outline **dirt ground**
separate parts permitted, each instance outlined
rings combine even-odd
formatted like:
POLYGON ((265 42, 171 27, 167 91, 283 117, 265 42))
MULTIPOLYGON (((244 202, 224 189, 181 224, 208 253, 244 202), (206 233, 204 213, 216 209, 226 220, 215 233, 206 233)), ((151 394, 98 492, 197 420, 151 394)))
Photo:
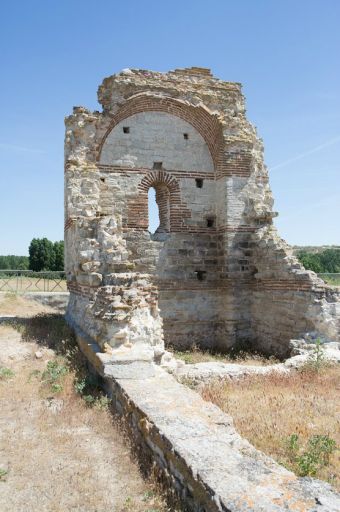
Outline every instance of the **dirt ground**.
POLYGON ((26 300, 23 296, 17 295, 13 293, 0 293, 0 316, 13 316, 17 315, 21 318, 26 317, 26 318, 34 316, 38 314, 47 313, 53 313, 55 312, 51 307, 43 305, 38 302, 34 300, 26 300))
POLYGON ((168 510, 154 485, 143 479, 120 430, 104 402, 98 401, 99 406, 89 406, 74 387, 75 371, 68 367, 62 381, 62 390, 54 392, 44 377, 49 361, 59 361, 61 368, 67 366, 66 360, 52 349, 54 332, 42 331, 35 337, 36 327, 39 322, 33 315, 50 312, 47 308, 20 298, 11 297, 0 301, 0 316, 17 314, 29 320, 27 324, 0 324, 0 512, 129 512, 163 512, 168 510), (43 336, 49 339, 48 344, 42 341, 43 336), (31 316, 34 329, 30 326, 31 316))

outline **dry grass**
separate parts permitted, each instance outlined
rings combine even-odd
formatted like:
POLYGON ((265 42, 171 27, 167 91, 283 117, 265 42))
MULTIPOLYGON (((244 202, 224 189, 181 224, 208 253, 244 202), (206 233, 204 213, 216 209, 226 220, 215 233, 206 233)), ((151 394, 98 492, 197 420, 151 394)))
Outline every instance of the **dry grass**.
MULTIPOLYGON (((287 443, 287 439, 293 434, 297 434, 302 445, 300 454, 307 448, 308 439, 316 435, 327 435, 340 445, 340 405, 339 401, 340 381, 340 369, 336 367, 328 367, 318 373, 310 371, 297 372, 289 376, 278 375, 274 373, 267 376, 250 376, 237 381, 214 382, 203 387, 200 392, 205 400, 211 401, 233 417, 236 429, 257 448, 269 455, 288 468, 299 472, 299 468, 287 443)), ((339 450, 330 455, 329 465, 318 470, 315 476, 328 481, 340 489, 340 465, 339 450)))
POLYGON ((174 357, 182 360, 189 364, 193 364, 205 362, 212 362, 231 363, 256 366, 263 365, 271 365, 279 362, 276 358, 272 357, 268 358, 260 354, 252 353, 244 351, 239 351, 234 353, 224 354, 200 349, 195 345, 189 349, 191 350, 179 351, 170 347, 169 350, 173 353, 174 357))
POLYGON ((325 282, 330 285, 339 287, 340 285, 340 275, 320 275, 319 277, 325 281, 323 282, 325 282))
POLYGON ((84 365, 84 361, 75 344, 72 333, 59 315, 44 315, 36 317, 12 321, 0 326, 0 367, 8 369, 0 378, 0 508, 2 512, 24 511, 28 512, 39 511, 116 512, 163 512, 168 510, 154 483, 143 480, 136 464, 131 458, 129 446, 124 438, 117 422, 111 415, 105 399, 96 384, 87 382, 87 391, 92 393, 91 407, 75 389, 75 381, 80 383, 87 373, 84 365), (1 344, 11 346, 7 351, 1 351, 1 344), (35 358, 36 350, 42 353, 42 359, 35 358), (59 384, 55 389, 53 383, 59 384))

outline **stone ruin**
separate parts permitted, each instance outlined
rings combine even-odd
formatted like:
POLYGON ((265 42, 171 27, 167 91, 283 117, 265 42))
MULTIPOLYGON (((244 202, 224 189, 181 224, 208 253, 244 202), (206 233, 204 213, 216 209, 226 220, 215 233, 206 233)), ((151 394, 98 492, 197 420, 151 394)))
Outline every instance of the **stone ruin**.
POLYGON ((66 269, 70 298, 66 318, 84 335, 98 344, 101 351, 117 361, 163 362, 166 355, 163 344, 183 349, 194 345, 224 352, 238 345, 285 358, 291 351, 291 339, 320 336, 326 340, 339 341, 340 291, 327 285, 312 272, 304 269, 288 246, 279 236, 273 224, 273 199, 263 158, 263 143, 246 117, 245 103, 240 83, 226 82, 212 76, 208 69, 194 67, 165 73, 127 69, 104 80, 98 91, 98 99, 104 110, 93 112, 78 106, 66 120, 65 157, 65 249, 66 269), (159 211, 159 227, 153 235, 148 230, 148 190, 154 187, 159 211))

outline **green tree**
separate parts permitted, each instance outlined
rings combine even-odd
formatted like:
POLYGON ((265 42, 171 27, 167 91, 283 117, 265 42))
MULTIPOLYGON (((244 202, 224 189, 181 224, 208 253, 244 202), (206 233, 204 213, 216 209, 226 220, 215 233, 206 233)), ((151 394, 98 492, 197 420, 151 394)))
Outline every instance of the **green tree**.
POLYGON ((54 243, 55 261, 55 263, 54 270, 59 271, 63 271, 64 269, 64 241, 59 241, 54 243))
POLYGON ((55 254, 54 245, 51 241, 46 238, 39 239, 34 237, 31 242, 29 248, 29 266, 30 270, 38 271, 49 270, 53 270, 55 266, 55 254))
POLYGON ((323 272, 322 266, 320 260, 319 254, 317 253, 309 253, 305 251, 302 251, 298 253, 298 258, 302 264, 307 270, 311 270, 317 273, 319 273, 323 272))
POLYGON ((336 273, 340 272, 340 249, 326 249, 320 252, 314 253, 304 251, 300 251, 297 255, 300 261, 306 269, 311 270, 317 273, 336 273))
POLYGON ((332 249, 327 249, 320 253, 320 260, 322 268, 324 269, 323 272, 336 273, 340 272, 340 250, 332 249))
POLYGON ((4 256, 0 256, 0 269, 7 270, 27 270, 29 265, 29 258, 26 256, 6 255, 2 255, 4 256))

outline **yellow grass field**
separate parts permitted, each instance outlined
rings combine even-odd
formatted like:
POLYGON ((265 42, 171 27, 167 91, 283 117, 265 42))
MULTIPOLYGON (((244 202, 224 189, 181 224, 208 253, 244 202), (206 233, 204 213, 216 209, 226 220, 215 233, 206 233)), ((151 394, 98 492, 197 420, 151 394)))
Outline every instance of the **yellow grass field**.
MULTIPOLYGON (((307 371, 299 371, 287 376, 280 375, 273 373, 267 376, 251 376, 235 381, 214 382, 203 387, 200 392, 203 398, 214 403, 233 417, 236 429, 257 448, 271 456, 279 462, 299 474, 304 465, 310 464, 312 455, 308 453, 308 441, 315 436, 328 436, 336 442, 339 448, 340 442, 340 367, 328 367, 319 372, 307 371), (298 435, 299 449, 293 453, 289 445, 289 439, 294 441, 294 435, 298 435)), ((328 465, 318 468, 314 476, 327 481, 340 490, 340 464, 339 449, 330 454, 328 465)))

